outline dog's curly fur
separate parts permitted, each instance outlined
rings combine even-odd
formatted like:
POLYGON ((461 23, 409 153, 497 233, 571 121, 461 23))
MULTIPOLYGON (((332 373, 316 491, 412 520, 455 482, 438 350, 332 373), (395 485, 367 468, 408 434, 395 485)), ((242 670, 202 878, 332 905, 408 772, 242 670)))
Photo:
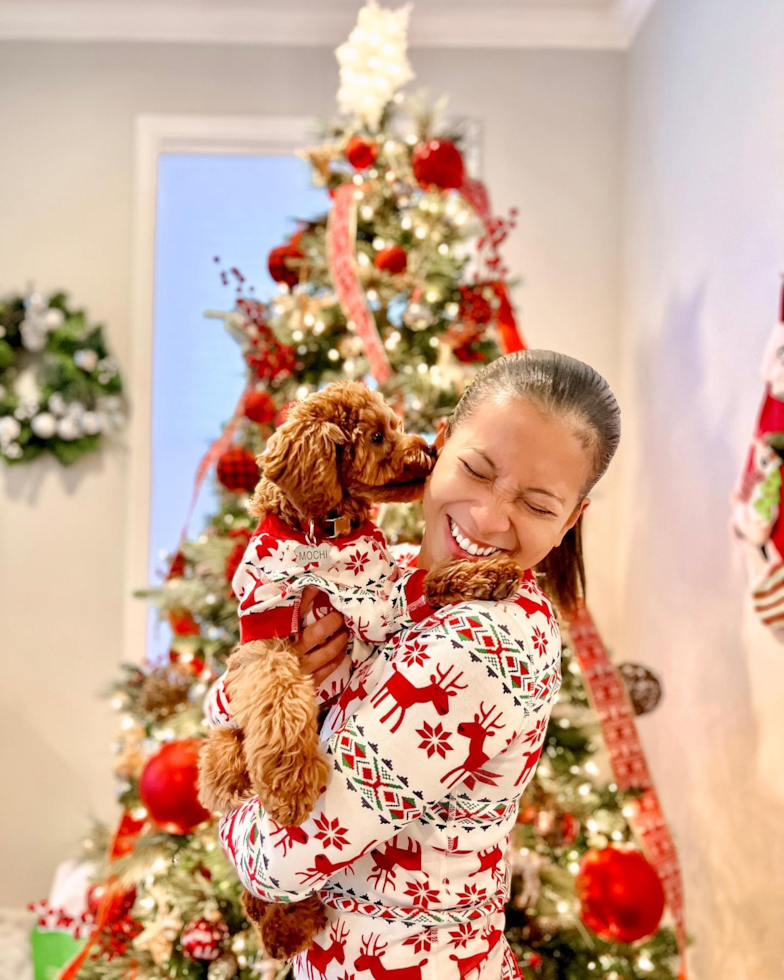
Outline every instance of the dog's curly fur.
MULTIPOLYGON (((371 503, 383 501, 410 502, 420 499, 437 454, 420 437, 405 434, 397 417, 378 394, 355 382, 338 382, 292 406, 285 421, 268 440, 266 452, 257 458, 262 474, 249 509, 258 518, 272 513, 295 529, 308 529, 311 523, 322 534, 329 534, 329 514, 338 514, 360 523, 369 517, 371 503)), ((257 793, 268 815, 283 826, 299 825, 307 818, 328 780, 329 764, 319 747, 317 706, 312 679, 303 673, 289 640, 273 639, 246 643, 235 650, 227 663, 227 688, 239 731, 212 731, 200 756, 200 798, 209 809, 227 811, 257 793)), ((423 583, 424 596, 434 608, 469 598, 502 599, 514 592, 520 581, 520 568, 505 555, 472 561, 459 561, 429 572, 423 583)), ((316 895, 295 904, 279 905, 245 895, 245 907, 268 954, 285 960, 308 947, 327 919, 316 895)))

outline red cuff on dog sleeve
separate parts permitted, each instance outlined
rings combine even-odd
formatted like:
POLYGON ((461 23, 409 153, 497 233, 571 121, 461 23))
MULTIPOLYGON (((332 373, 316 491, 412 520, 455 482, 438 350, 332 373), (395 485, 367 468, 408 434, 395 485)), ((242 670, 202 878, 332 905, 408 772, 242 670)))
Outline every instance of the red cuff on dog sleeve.
POLYGON ((433 614, 436 610, 430 606, 423 594, 423 580, 428 573, 427 569, 417 569, 410 577, 405 585, 405 594, 409 616, 415 622, 419 622, 433 614))
POLYGON ((261 640, 276 637, 286 637, 299 633, 299 601, 293 605, 278 607, 256 613, 250 613, 240 616, 240 640, 242 644, 255 640, 261 640))

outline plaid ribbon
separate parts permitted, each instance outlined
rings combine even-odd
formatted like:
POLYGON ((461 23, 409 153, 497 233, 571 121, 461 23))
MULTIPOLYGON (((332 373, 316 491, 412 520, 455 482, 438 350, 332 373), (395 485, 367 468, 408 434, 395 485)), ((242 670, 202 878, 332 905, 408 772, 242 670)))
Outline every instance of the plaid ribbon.
POLYGON ((675 925, 675 930, 681 961, 679 980, 686 980, 685 954, 687 945, 682 880, 677 854, 662 811, 644 755, 634 721, 634 711, 620 675, 611 662, 590 614, 582 600, 569 621, 569 633, 585 682, 590 699, 598 716, 601 729, 617 784, 622 789, 643 789, 642 795, 631 803, 635 811, 629 821, 641 842, 643 853, 659 875, 675 925))
POLYGON ((356 201, 353 194, 357 188, 351 181, 339 186, 334 194, 334 202, 328 219, 327 236, 328 261, 337 297, 348 319, 352 321, 361 340, 370 365, 371 372, 379 384, 386 382, 393 373, 374 319, 359 281, 354 257, 356 238, 356 201))

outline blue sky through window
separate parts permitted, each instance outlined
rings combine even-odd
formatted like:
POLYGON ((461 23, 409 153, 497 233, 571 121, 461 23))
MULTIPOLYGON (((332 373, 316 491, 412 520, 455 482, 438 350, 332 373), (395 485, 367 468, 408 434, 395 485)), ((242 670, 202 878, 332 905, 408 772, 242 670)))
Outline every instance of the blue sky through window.
MULTIPOLYGON (((324 189, 311 187, 309 167, 292 155, 164 154, 159 158, 155 253, 154 324, 152 379, 152 467, 149 581, 158 582, 166 564, 159 554, 174 549, 186 514, 199 461, 233 411, 244 384, 243 364, 236 344, 226 332, 220 320, 204 318, 204 310, 231 310, 236 293, 233 276, 228 287, 221 284, 220 269, 238 268, 261 300, 270 297, 276 288, 267 271, 268 251, 285 241, 297 227, 292 219, 322 213, 329 203, 324 189)), ((214 508, 214 474, 206 480, 189 527, 197 534, 206 515, 214 508)), ((148 655, 153 660, 167 653, 170 636, 167 628, 157 626, 152 612, 148 637, 148 655)))

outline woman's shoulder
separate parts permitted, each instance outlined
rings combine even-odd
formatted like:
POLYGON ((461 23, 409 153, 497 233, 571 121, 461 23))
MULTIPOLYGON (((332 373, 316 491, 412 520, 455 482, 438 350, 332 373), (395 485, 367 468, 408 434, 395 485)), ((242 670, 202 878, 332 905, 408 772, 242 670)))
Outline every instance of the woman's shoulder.
POLYGON ((455 624, 454 613, 459 617, 468 615, 480 618, 484 621, 502 626, 512 626, 519 632, 525 633, 544 630, 550 635, 559 635, 558 621, 552 603, 540 587, 531 573, 527 573, 516 592, 508 598, 500 601, 469 599, 449 605, 439 612, 445 615, 437 617, 446 625, 455 624))
POLYGON ((560 632, 553 605, 532 577, 524 578, 515 594, 505 600, 497 601, 470 599, 444 607, 407 631, 409 641, 417 645, 417 640, 427 637, 428 641, 438 638, 456 652, 468 648, 474 655, 495 660, 520 661, 528 671, 549 671, 559 668, 561 647, 560 632))

